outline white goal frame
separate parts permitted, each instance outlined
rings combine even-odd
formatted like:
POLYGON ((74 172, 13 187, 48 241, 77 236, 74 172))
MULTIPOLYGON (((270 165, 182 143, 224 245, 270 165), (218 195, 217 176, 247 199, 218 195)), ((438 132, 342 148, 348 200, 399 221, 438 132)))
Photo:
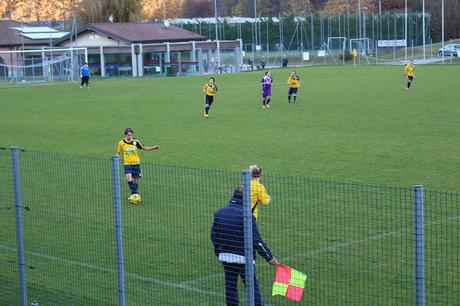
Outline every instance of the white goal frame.
POLYGON ((357 43, 355 44, 359 47, 357 49, 358 53, 366 56, 369 54, 370 48, 370 39, 368 38, 355 38, 349 40, 350 44, 349 45, 350 53, 353 53, 353 43, 357 43))
POLYGON ((4 62, 0 64, 0 69, 3 69, 3 77, 10 79, 10 84, 15 81, 19 84, 34 82, 59 81, 74 81, 79 75, 79 68, 82 61, 88 62, 88 52, 86 47, 55 48, 43 47, 39 49, 29 49, 0 51, 0 56, 4 62))
POLYGON ((327 43, 329 51, 330 50, 334 50, 331 46, 331 42, 335 40, 341 40, 342 46, 342 48, 340 49, 335 49, 337 50, 341 50, 342 52, 346 50, 346 42, 347 38, 345 37, 328 37, 327 43))

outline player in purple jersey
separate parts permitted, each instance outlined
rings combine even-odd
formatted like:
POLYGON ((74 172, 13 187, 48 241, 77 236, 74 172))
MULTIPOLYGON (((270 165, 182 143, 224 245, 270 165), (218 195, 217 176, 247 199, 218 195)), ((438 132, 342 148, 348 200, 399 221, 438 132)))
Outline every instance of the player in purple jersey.
POLYGON ((271 98, 271 86, 273 82, 273 80, 271 76, 271 71, 266 71, 264 76, 261 81, 262 89, 262 94, 263 98, 262 105, 263 108, 270 108, 270 105, 269 105, 271 98))

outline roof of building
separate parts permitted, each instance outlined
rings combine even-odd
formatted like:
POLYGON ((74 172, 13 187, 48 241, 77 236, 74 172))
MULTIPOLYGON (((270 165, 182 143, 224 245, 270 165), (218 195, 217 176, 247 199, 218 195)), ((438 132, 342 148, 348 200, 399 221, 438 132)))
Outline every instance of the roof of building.
MULTIPOLYGON (((206 40, 206 37, 184 29, 174 26, 166 26, 161 23, 144 22, 146 23, 91 23, 84 26, 78 30, 77 35, 87 31, 93 31, 111 38, 126 42, 127 43, 146 43, 169 42, 198 41, 206 40)), ((66 37, 59 41, 59 43, 69 39, 71 35, 67 35, 66 37)))
MULTIPOLYGON (((12 48, 24 45, 24 46, 28 47, 33 46, 45 46, 49 45, 50 37, 49 33, 50 29, 45 33, 39 31, 45 31, 43 27, 31 27, 12 20, 0 20, 0 47, 7 47, 12 48)), ((54 43, 56 37, 55 37, 57 33, 61 33, 63 32, 58 32, 53 29, 52 39, 54 43)))

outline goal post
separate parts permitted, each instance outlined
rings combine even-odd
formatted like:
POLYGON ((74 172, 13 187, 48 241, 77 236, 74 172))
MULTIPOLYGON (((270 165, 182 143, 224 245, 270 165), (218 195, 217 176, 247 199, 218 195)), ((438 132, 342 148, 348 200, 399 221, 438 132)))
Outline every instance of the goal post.
POLYGON ((347 43, 346 44, 347 38, 345 37, 328 37, 327 44, 328 49, 330 52, 334 52, 342 57, 342 61, 344 65, 345 63, 345 54, 347 43))
POLYGON ((330 50, 339 50, 342 52, 346 50, 346 42, 347 38, 345 37, 328 37, 327 43, 329 51, 330 50))
POLYGON ((34 82, 65 81, 73 81, 79 77, 79 68, 88 58, 88 53, 87 48, 78 47, 78 48, 43 48, 37 49, 29 49, 4 51, 0 51, 0 78, 7 80, 11 83, 15 82, 19 84, 34 82))
POLYGON ((358 53, 359 54, 367 56, 370 52, 370 42, 369 38, 355 38, 348 41, 350 41, 349 48, 350 53, 353 53, 353 49, 356 49, 358 53))

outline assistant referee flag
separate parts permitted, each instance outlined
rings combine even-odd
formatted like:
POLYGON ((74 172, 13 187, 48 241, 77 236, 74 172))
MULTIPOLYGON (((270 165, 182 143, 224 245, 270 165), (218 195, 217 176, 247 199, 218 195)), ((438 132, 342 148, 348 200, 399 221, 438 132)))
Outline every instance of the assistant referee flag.
POLYGON ((276 272, 275 277, 272 293, 272 296, 277 295, 282 295, 289 299, 297 302, 301 301, 303 294, 307 275, 301 272, 284 265, 278 265, 276 272))

